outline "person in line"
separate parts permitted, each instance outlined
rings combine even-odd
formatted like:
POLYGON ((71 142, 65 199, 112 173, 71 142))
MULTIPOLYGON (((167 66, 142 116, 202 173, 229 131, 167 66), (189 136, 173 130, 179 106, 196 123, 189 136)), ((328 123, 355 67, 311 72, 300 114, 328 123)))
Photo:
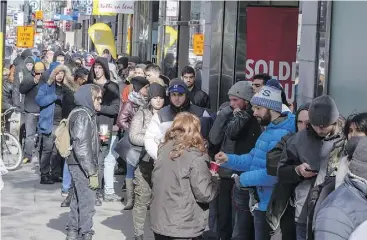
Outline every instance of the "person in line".
POLYGON ((80 86, 84 85, 88 80, 89 71, 85 68, 79 67, 81 68, 76 69, 76 70, 74 74, 74 81, 80 86))
MULTIPOLYGON (((120 97, 119 86, 115 82, 111 81, 110 73, 109 69, 108 60, 102 57, 98 57, 92 67, 88 77, 88 83, 94 83, 102 88, 103 96, 102 100, 101 109, 97 111, 99 128, 102 125, 108 125, 108 141, 101 141, 100 155, 99 166, 99 186, 102 187, 102 183, 104 175, 104 169, 105 157, 110 153, 111 136, 113 129, 120 107, 120 97)), ((103 189, 102 188, 97 191, 96 206, 102 206, 103 189)))
POLYGON ((146 65, 144 64, 137 64, 135 68, 135 76, 146 77, 145 75, 145 71, 146 65))
MULTIPOLYGON (((209 138, 210 143, 215 146, 219 146, 219 151, 234 154, 244 154, 249 152, 255 145, 256 141, 261 133, 261 128, 253 114, 252 107, 250 101, 254 94, 253 93, 251 83, 244 81, 239 81, 232 86, 228 92, 229 100, 229 105, 220 110, 210 131, 209 138)), ((254 233, 253 218, 249 208, 249 194, 248 190, 241 190, 234 186, 234 182, 232 178, 233 174, 238 172, 223 168, 219 169, 219 176, 221 177, 219 194, 217 199, 212 204, 210 215, 219 216, 216 220, 218 226, 209 226, 213 229, 219 229, 216 235, 220 235, 220 239, 253 239, 254 233), (233 229, 232 228, 232 219, 233 217, 233 229), (232 212, 234 215, 232 218, 232 212)), ((214 152, 213 156, 218 153, 214 152)))
MULTIPOLYGON (((132 213, 133 219, 135 239, 142 240, 144 235, 144 227, 147 211, 150 204, 151 196, 151 189, 152 185, 151 180, 151 176, 153 168, 153 160, 145 152, 144 156, 140 160, 135 171, 135 175, 134 180, 135 184, 134 195, 134 204, 132 213)), ((144 139, 146 130, 152 118, 153 114, 157 113, 164 105, 166 96, 165 88, 156 82, 149 85, 148 97, 148 105, 139 108, 131 122, 129 136, 130 142, 134 145, 144 147, 144 139)))
POLYGON ((75 102, 77 106, 70 114, 69 125, 70 133, 70 137, 72 141, 72 154, 67 159, 69 170, 72 177, 73 190, 68 223, 66 228, 67 232, 67 240, 91 240, 94 233, 92 229, 93 223, 93 217, 95 213, 94 207, 96 194, 95 191, 99 186, 98 174, 99 148, 100 147, 97 120, 97 112, 101 110, 102 94, 102 89, 96 85, 88 84, 81 87, 75 94, 75 102))
POLYGON ((192 67, 188 66, 184 67, 181 73, 181 78, 185 83, 190 91, 189 97, 192 103, 200 107, 209 109, 210 107, 210 100, 208 94, 201 90, 195 86, 195 71, 192 67))
POLYGON ((3 93, 2 100, 2 111, 9 109, 14 106, 13 101, 13 87, 15 70, 15 66, 13 65, 14 64, 10 65, 9 69, 4 68, 3 71, 3 84, 2 95, 3 93))
POLYGON ((267 83, 271 78, 272 77, 267 74, 263 73, 262 74, 258 74, 253 77, 253 80, 252 85, 254 93, 256 93, 260 91, 263 86, 267 85, 267 83))
POLYGON ((254 148, 247 154, 242 155, 226 154, 222 152, 218 153, 215 158, 222 167, 244 172, 239 177, 235 178, 235 183, 240 187, 256 187, 256 191, 250 196, 250 208, 254 216, 255 240, 270 240, 272 231, 266 220, 266 212, 274 186, 277 182, 277 177, 268 175, 266 169, 266 153, 273 149, 283 136, 295 132, 295 116, 289 112, 282 115, 282 102, 280 90, 269 86, 264 86, 259 92, 255 94, 251 100, 255 116, 263 127, 267 127, 257 140, 254 148))
MULTIPOLYGON (((293 194, 295 186, 294 184, 290 184, 279 182, 275 186, 266 212, 267 221, 274 232, 275 232, 280 228, 283 240, 296 239, 295 213, 295 209, 293 205, 293 194)), ((288 134, 282 138, 274 148, 267 153, 267 173, 272 176, 277 176, 278 166, 282 156, 283 152, 286 147, 287 142, 293 134, 288 134)), ((310 102, 300 106, 300 107, 296 113, 296 132, 302 131, 306 130, 309 125, 309 118, 308 111, 310 104, 310 102)))
POLYGON ((32 77, 28 77, 23 80, 20 84, 19 88, 19 92, 24 95, 24 102, 25 122, 26 136, 24 146, 24 158, 23 163, 28 163, 32 161, 33 154, 35 153, 36 147, 35 140, 36 142, 37 125, 39 118, 40 108, 37 103, 35 99, 39 89, 39 86, 44 82, 40 82, 43 74, 46 70, 46 68, 42 62, 39 62, 34 65, 32 77))
MULTIPOLYGON (((327 240, 331 239, 340 240, 347 240, 360 224, 367 220, 367 141, 367 137, 361 137, 352 156, 349 166, 349 171, 345 178, 343 183, 324 200, 319 211, 316 216, 315 233, 315 239, 320 240, 327 240)), ((349 141, 348 144, 352 142, 354 141, 349 141)))
POLYGON ((152 200, 150 214, 150 226, 155 235, 155 240, 184 239, 200 239, 207 225, 208 215, 208 203, 212 201, 216 196, 218 191, 218 177, 216 173, 210 171, 208 167, 210 158, 204 145, 204 140, 201 134, 201 124, 199 118, 193 114, 186 112, 178 114, 173 121, 172 126, 165 134, 164 141, 160 146, 157 160, 155 161, 152 176, 152 200))
POLYGON ((200 118, 202 126, 202 133, 204 137, 208 137, 210 128, 211 121, 211 117, 209 113, 204 109, 197 106, 191 103, 188 96, 189 92, 186 84, 181 80, 172 80, 168 89, 169 95, 169 105, 163 108, 155 114, 154 114, 146 132, 144 143, 145 148, 149 155, 155 160, 157 159, 158 147, 166 132, 171 126, 174 119, 178 113, 183 112, 188 112, 193 114, 200 118))
POLYGON ((170 79, 167 77, 163 75, 161 75, 161 69, 158 65, 154 64, 147 64, 145 70, 145 74, 148 81, 151 82, 151 79, 161 78, 164 82, 165 86, 169 86, 170 82, 170 79))
POLYGON ((287 141, 286 148, 279 163, 278 170, 278 178, 280 183, 289 184, 294 184, 295 188, 292 194, 294 194, 296 231, 297 236, 297 240, 305 240, 307 233, 307 222, 308 212, 307 199, 311 188, 324 182, 326 176, 333 175, 339 164, 340 158, 340 153, 343 153, 345 139, 342 131, 343 127, 339 119, 339 111, 333 99, 329 95, 324 95, 313 99, 309 108, 309 118, 310 124, 306 130, 298 132, 287 141))
POLYGON ((77 88, 77 85, 75 84, 70 71, 66 66, 59 64, 52 72, 48 81, 40 85, 38 92, 35 98, 36 102, 40 108, 40 112, 38 124, 38 130, 41 135, 41 150, 42 148, 40 165, 41 177, 41 184, 52 184, 55 182, 62 182, 62 169, 64 165, 63 159, 61 157, 58 153, 54 143, 55 139, 54 133, 60 122, 63 118, 63 112, 69 112, 72 110, 67 110, 66 98, 67 94, 63 95, 67 89, 74 92, 77 88))
MULTIPOLYGON (((122 106, 118 116, 117 125, 120 129, 124 131, 124 134, 129 134, 131 122, 138 109, 145 106, 147 103, 148 94, 149 82, 146 78, 142 77, 135 77, 130 81, 133 86, 133 91, 129 94, 128 101, 122 106)), ((134 205, 134 185, 133 181, 134 177, 135 166, 132 165, 130 161, 134 162, 138 159, 125 159, 127 166, 127 172, 125 180, 126 182, 126 191, 127 201, 124 210, 131 210, 134 205)), ((110 172, 113 174, 114 165, 110 172)))

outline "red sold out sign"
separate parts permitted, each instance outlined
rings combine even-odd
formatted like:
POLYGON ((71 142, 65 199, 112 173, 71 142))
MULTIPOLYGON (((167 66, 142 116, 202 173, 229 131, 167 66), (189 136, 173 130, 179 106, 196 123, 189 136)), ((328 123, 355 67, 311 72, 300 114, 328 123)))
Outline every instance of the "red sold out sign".
POLYGON ((260 73, 266 73, 278 80, 282 85, 285 91, 288 100, 294 102, 295 88, 296 66, 297 42, 298 20, 299 8, 263 7, 248 7, 247 12, 247 32, 249 33, 246 38, 247 42, 246 46, 247 50, 246 63, 246 80, 253 80, 253 75, 260 73))
POLYGON ((54 21, 44 21, 43 26, 45 27, 43 28, 56 29, 57 27, 54 21))

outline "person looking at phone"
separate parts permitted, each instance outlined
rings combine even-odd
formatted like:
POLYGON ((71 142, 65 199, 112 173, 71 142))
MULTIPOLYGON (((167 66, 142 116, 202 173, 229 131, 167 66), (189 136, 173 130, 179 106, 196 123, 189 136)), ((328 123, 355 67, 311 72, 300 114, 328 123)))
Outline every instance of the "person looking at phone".
POLYGON ((278 166, 278 178, 280 183, 286 183, 295 184, 294 194, 296 230, 297 240, 306 240, 307 218, 307 198, 311 188, 324 182, 326 176, 329 176, 335 172, 344 149, 345 138, 343 132, 343 123, 340 118, 338 109, 333 99, 329 95, 324 95, 312 100, 309 109, 309 123, 307 128, 297 133, 287 141, 286 149, 283 154, 278 166))

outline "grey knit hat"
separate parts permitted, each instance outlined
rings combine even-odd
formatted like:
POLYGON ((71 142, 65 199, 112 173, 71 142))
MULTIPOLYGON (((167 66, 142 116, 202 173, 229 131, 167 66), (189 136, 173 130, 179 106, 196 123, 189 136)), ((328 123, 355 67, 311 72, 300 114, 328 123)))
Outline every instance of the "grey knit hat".
POLYGON ((310 123, 315 126, 329 126, 337 122, 337 121, 339 117, 339 112, 335 102, 331 97, 327 95, 324 95, 313 99, 309 108, 309 113, 310 123))
POLYGON ((281 113, 282 111, 282 105, 281 90, 278 89, 271 86, 263 86, 259 92, 255 94, 251 100, 251 105, 261 106, 268 109, 281 113))
POLYGON ((247 101, 250 101, 254 94, 253 91, 251 83, 247 81, 239 81, 232 86, 228 92, 228 95, 237 97, 247 101))
POLYGON ((367 180, 367 137, 363 137, 365 138, 360 139, 356 148, 349 166, 349 169, 351 173, 367 180))

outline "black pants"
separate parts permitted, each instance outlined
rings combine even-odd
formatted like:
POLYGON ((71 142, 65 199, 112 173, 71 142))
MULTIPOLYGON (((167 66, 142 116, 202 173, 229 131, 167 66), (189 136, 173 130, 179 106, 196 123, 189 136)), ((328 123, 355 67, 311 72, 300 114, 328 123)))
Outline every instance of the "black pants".
POLYGON ((93 217, 95 213, 94 205, 96 196, 95 192, 89 188, 89 179, 87 178, 79 165, 68 165, 69 169, 72 179, 72 186, 71 190, 72 198, 70 205, 69 221, 67 225, 67 230, 70 231, 78 232, 82 235, 88 233, 94 233, 92 229, 93 223, 93 217))
POLYGON ((53 126, 53 130, 52 133, 48 134, 42 134, 41 139, 41 155, 40 168, 41 176, 48 175, 50 174, 57 177, 62 177, 63 173, 64 160, 59 154, 56 148, 54 143, 55 139, 54 133, 57 126, 53 126))
POLYGON ((282 237, 283 240, 295 240, 296 238, 296 233, 295 214, 295 208, 289 205, 288 203, 288 206, 282 217, 280 221, 280 226, 282 237))
POLYGON ((161 235, 154 233, 155 240, 201 240, 202 238, 201 236, 193 238, 183 238, 169 237, 161 235))

